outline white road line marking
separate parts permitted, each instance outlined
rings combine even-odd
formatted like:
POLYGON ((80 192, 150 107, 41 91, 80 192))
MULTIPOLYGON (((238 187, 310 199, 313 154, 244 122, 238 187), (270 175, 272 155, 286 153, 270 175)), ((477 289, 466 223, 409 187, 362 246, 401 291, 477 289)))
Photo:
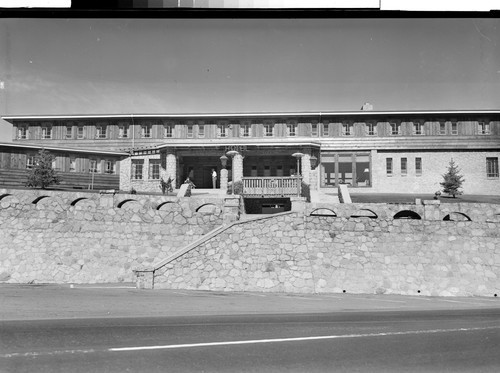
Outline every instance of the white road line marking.
POLYGON ((475 331, 479 330, 500 329, 500 325, 493 327, 469 328, 447 329, 423 330, 399 332, 376 333, 360 334, 336 335, 307 337, 287 338, 253 340, 215 342, 186 344, 168 345, 147 346, 131 347, 111 348, 107 351, 114 352, 121 352, 147 350, 170 349, 223 346, 251 344, 276 343, 287 342, 310 341, 320 340, 343 339, 352 338, 375 337, 385 336, 404 335, 429 334, 435 333, 458 332, 475 331))

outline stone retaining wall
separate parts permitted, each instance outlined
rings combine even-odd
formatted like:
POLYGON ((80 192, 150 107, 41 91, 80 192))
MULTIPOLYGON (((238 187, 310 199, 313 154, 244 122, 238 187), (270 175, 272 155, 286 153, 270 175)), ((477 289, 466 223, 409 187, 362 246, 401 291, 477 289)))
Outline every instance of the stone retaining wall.
POLYGON ((157 258, 166 256, 222 224, 222 203, 221 199, 199 198, 181 198, 158 196, 144 196, 125 194, 103 194, 60 192, 36 190, 30 191, 0 190, 0 281, 18 283, 94 283, 134 281, 133 268, 149 264, 157 258))
POLYGON ((500 291, 500 231, 498 223, 459 221, 406 220, 359 218, 341 218, 330 216, 306 216, 301 213, 285 213, 273 217, 236 224, 185 255, 168 264, 155 272, 154 288, 193 289, 227 291, 255 291, 308 293, 317 292, 382 293, 436 295, 480 295, 491 296, 500 291))

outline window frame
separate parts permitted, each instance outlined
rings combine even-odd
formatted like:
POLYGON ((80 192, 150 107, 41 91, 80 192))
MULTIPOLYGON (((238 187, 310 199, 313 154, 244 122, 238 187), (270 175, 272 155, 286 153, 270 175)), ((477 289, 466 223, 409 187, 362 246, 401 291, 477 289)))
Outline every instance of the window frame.
POLYGON ((166 124, 162 127, 164 127, 163 136, 165 138, 173 138, 174 136, 174 125, 172 124, 166 124))
POLYGON ((413 123, 412 127, 413 131, 413 134, 417 136, 420 136, 424 134, 424 126, 421 122, 417 121, 418 122, 411 122, 413 123))
POLYGON ((354 127, 352 123, 342 123, 342 136, 352 136, 354 131, 353 130, 354 127))
POLYGON ((45 125, 41 127, 41 139, 52 139, 52 126, 48 125, 45 125))
POLYGON ((27 125, 22 125, 17 127, 17 139, 29 139, 29 129, 27 125))
POLYGON ((400 161, 401 171, 401 176, 407 176, 408 172, 408 159, 406 157, 402 157, 400 161))
POLYGON ((311 136, 314 137, 318 137, 318 123, 311 123, 311 136))
POLYGON ((247 123, 244 123, 240 125, 240 136, 243 137, 251 137, 251 133, 252 125, 247 123))
POLYGON ((287 137, 296 137, 297 135, 297 124, 295 123, 288 123, 286 124, 287 132, 287 137))
POLYGON ((393 122, 389 122, 390 128, 390 135, 393 136, 397 136, 401 135, 401 123, 393 122))
POLYGON ((152 138, 152 125, 150 124, 142 124, 141 127, 141 138, 152 138))
POLYGON ((386 160, 386 176, 390 177, 394 175, 393 162, 393 158, 391 157, 387 157, 386 160))
POLYGON ((131 165, 131 175, 130 173, 131 180, 143 180, 144 178, 144 160, 132 160, 131 165), (140 170, 140 172, 137 171, 140 170))
POLYGON ((107 126, 105 125, 97 125, 95 126, 96 130, 96 139, 106 139, 107 137, 107 126))
POLYGON ((160 179, 161 169, 161 160, 159 159, 150 159, 149 162, 148 179, 151 180, 158 180, 160 179), (157 168, 157 170, 154 169, 157 168))
POLYGON ((377 127, 375 123, 373 122, 367 122, 366 125, 366 132, 367 136, 375 136, 377 133, 377 127))
POLYGON ((78 125, 77 128, 77 139, 85 139, 85 126, 83 125, 78 125))
POLYGON ((129 139, 130 125, 126 124, 121 124, 123 125, 119 125, 118 130, 118 138, 121 139, 129 139))
POLYGON ((478 130, 478 134, 481 135, 489 135, 490 133, 490 124, 485 122, 478 122, 478 127, 477 125, 478 130))
POLYGON ((422 158, 420 157, 416 157, 415 160, 415 173, 417 177, 420 176, 422 176, 422 158))
POLYGON ((499 179, 500 176, 499 169, 498 157, 486 157, 486 175, 487 179, 499 179))
POLYGON ((199 124, 198 127, 198 137, 203 138, 205 137, 205 125, 203 124, 199 124))

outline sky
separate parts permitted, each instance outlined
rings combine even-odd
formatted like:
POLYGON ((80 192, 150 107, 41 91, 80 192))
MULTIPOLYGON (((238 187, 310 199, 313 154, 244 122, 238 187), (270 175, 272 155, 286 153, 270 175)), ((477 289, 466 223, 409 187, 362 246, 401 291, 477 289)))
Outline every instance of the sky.
MULTIPOLYGON (((0 19, 0 115, 187 113, 285 111, 358 111, 364 102, 370 102, 376 110, 411 110, 500 109, 500 19, 480 18, 328 19, 7 19, 0 19)), ((0 124, 0 141, 11 141, 11 127, 3 120, 0 124)))

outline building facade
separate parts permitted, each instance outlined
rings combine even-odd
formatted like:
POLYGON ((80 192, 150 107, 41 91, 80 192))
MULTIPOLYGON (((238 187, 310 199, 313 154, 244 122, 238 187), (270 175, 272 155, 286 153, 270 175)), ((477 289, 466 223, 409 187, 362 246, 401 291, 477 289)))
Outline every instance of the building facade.
MULTIPOLYGON (((342 184, 348 185, 352 193, 433 193, 440 189, 440 183, 451 159, 457 164, 465 178, 463 192, 469 194, 499 195, 500 187, 498 160, 500 156, 500 110, 464 111, 383 111, 362 110, 351 112, 239 113, 215 114, 38 116, 11 116, 3 118, 13 124, 14 144, 32 144, 126 152, 132 155, 120 161, 120 189, 159 192, 159 179, 171 178, 178 188, 188 177, 199 188, 213 188, 212 172, 217 171, 216 188, 227 188, 227 180, 256 179, 272 178, 271 182, 293 178, 298 174, 313 189, 328 191, 342 184), (232 150, 224 168, 220 158, 232 150)), ((100 166, 103 173, 107 166, 100 166)))

